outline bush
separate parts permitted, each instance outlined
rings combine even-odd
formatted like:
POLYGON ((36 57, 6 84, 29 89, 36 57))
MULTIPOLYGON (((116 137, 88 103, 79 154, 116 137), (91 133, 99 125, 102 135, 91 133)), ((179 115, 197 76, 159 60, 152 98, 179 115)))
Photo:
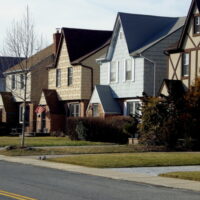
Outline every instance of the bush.
POLYGON ((112 117, 104 119, 98 118, 67 118, 67 125, 66 134, 73 140, 84 140, 100 142, 107 142, 123 144, 127 143, 129 135, 124 132, 125 128, 127 125, 132 123, 133 119, 130 117, 117 116, 119 117, 112 117))
POLYGON ((11 130, 9 126, 9 124, 5 123, 0 123, 0 136, 6 136, 10 134, 11 130))
POLYGON ((186 93, 181 96, 171 96, 160 98, 144 97, 143 101, 142 112, 142 123, 139 127, 140 137, 140 143, 147 145, 163 145, 170 149, 196 150, 200 149, 200 86, 200 80, 196 80, 195 85, 190 88, 186 93))

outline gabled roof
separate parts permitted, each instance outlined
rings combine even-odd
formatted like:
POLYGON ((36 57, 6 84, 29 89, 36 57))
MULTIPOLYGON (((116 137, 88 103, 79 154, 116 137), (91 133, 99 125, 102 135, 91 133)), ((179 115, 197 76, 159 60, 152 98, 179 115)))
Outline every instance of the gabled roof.
POLYGON ((121 114, 121 110, 120 107, 115 99, 113 98, 111 88, 107 85, 96 85, 95 88, 99 96, 100 101, 103 107, 105 113, 110 114, 121 114))
MULTIPOLYGON (((114 29, 114 31, 118 31, 117 24, 118 26, 118 22, 120 22, 122 26, 124 33, 129 53, 132 55, 135 55, 141 53, 145 50, 164 38, 181 28, 184 24, 185 20, 185 18, 172 17, 164 17, 156 16, 144 15, 125 13, 120 13, 122 12, 118 13, 118 14, 114 29)), ((114 38, 117 35, 113 33, 113 37, 111 43, 115 42, 117 40, 114 38)))
POLYGON ((195 6, 196 4, 198 9, 200 12, 200 1, 198 0, 193 0, 190 7, 186 20, 185 25, 182 32, 179 42, 176 49, 179 50, 177 49, 181 49, 186 33, 189 26, 190 20, 192 16, 194 8, 195 8, 195 6))
POLYGON ((112 31, 92 30, 85 29, 67 28, 62 28, 61 33, 61 39, 59 45, 58 54, 56 59, 56 63, 57 63, 61 49, 62 45, 63 39, 65 39, 69 56, 69 57, 71 64, 76 64, 78 63, 86 57, 90 55, 91 53, 95 53, 98 49, 102 48, 109 44, 109 39, 111 38, 112 32, 112 31))
POLYGON ((2 98, 4 108, 6 112, 17 112, 17 105, 14 100, 13 96, 11 92, 1 92, 0 94, 2 98))
POLYGON ((0 59, 0 78, 4 77, 3 76, 3 72, 10 68, 10 67, 14 66, 23 60, 23 58, 13 57, 1 56, 0 59))
MULTIPOLYGON (((54 54, 54 44, 51 44, 51 45, 45 48, 38 52, 34 55, 29 58, 28 59, 28 65, 26 70, 31 70, 31 68, 35 66, 43 60, 50 56, 54 54)), ((20 63, 12 67, 5 71, 5 73, 8 73, 20 71, 24 68, 22 67, 27 65, 25 65, 25 61, 24 59, 21 63, 20 65, 20 63)))
POLYGON ((63 114, 65 113, 64 108, 58 98, 58 96, 56 90, 43 89, 43 93, 48 107, 49 107, 50 113, 55 114, 63 114))
MULTIPOLYGON (((179 97, 183 96, 184 92, 185 94, 185 89, 183 84, 181 80, 174 80, 164 79, 162 84, 161 89, 162 91, 162 89, 164 86, 164 84, 167 88, 168 93, 170 96, 179 97)), ((161 91, 159 92, 161 93, 161 91)))

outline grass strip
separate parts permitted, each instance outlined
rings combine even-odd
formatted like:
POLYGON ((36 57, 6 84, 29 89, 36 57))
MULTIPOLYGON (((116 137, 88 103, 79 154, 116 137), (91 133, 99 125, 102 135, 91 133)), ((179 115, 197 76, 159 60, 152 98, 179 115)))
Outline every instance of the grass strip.
POLYGON ((0 153, 1 155, 14 156, 23 156, 42 155, 53 155, 80 154, 94 154, 113 153, 124 153, 137 152, 137 150, 134 146, 122 145, 117 145, 115 146, 90 146, 68 147, 53 148, 37 149, 31 149, 33 150, 25 149, 21 149, 5 150, 1 150, 0 153))
MULTIPOLYGON (((25 145, 34 147, 47 146, 79 146, 98 145, 105 145, 109 143, 106 143, 97 142, 83 141, 73 141, 71 140, 67 137, 26 137, 25 140, 25 145)), ((0 147, 11 146, 19 146, 20 144, 20 137, 7 137, 1 136, 0 139, 0 147)))
POLYGON ((196 172, 192 171, 190 171, 185 172, 173 172, 161 174, 158 176, 173 178, 175 178, 187 180, 200 181, 200 171, 194 171, 196 172))
POLYGON ((54 158, 48 159, 49 161, 63 163, 78 165, 90 167, 105 168, 114 168, 135 167, 143 167, 164 166, 176 166, 195 165, 199 165, 200 163, 200 153, 188 153, 183 152, 185 153, 132 153, 110 154, 106 154, 88 155, 84 155, 70 156, 59 158, 54 158))

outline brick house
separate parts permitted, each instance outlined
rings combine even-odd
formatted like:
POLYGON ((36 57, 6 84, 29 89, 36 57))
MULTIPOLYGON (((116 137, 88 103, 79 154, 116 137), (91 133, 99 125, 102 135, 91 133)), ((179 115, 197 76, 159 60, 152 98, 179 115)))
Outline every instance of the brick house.
MULTIPOLYGON (((28 59, 27 58, 28 66, 27 91, 26 120, 26 127, 25 132, 28 133, 35 132, 36 128, 36 116, 35 109, 39 102, 42 91, 42 89, 48 87, 48 72, 47 68, 54 64, 55 57, 56 51, 56 44, 54 43, 44 49, 43 49, 28 59)), ((0 92, 0 105, 2 109, 1 116, 2 122, 8 123, 12 124, 13 128, 22 124, 23 120, 23 106, 24 88, 24 84, 23 67, 22 69, 23 62, 27 62, 24 59, 22 62, 10 68, 3 73, 6 79, 6 92, 0 92)), ((54 41, 56 37, 56 33, 54 37, 54 41)))
POLYGON ((164 80, 160 90, 160 94, 167 95, 170 93, 175 93, 179 92, 181 94, 183 90, 187 90, 194 83, 196 78, 200 76, 200 0, 193 0, 191 4, 183 30, 181 35, 177 43, 176 43, 165 51, 165 53, 168 57, 168 79, 164 80))
POLYGON ((39 111, 37 115, 37 132, 48 132, 61 131, 65 129, 65 121, 66 117, 82 117, 86 115, 86 109, 93 90, 94 86, 99 83, 99 67, 95 60, 106 52, 112 32, 110 31, 88 30, 85 29, 61 28, 61 35, 57 55, 55 61, 55 65, 49 68, 48 73, 48 90, 43 90, 39 104, 39 111), (51 99, 53 99, 53 104, 51 99))
POLYGON ((177 41, 180 36, 185 20, 185 18, 175 18, 154 16, 119 13, 116 20, 111 41, 107 53, 102 57, 97 60, 100 65, 100 85, 96 86, 92 95, 87 111, 87 116, 102 117, 117 115, 125 115, 136 114, 140 105, 141 99, 144 93, 150 96, 156 96, 163 80, 167 76, 166 57, 163 52, 169 45, 177 41))

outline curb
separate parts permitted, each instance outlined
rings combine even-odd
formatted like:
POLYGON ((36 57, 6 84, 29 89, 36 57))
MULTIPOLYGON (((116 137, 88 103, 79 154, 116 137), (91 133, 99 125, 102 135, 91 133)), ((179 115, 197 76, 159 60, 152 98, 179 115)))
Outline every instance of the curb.
POLYGON ((133 173, 125 173, 107 170, 107 169, 92 168, 79 166, 75 165, 58 163, 28 158, 12 157, 0 155, 0 161, 5 161, 17 163, 30 165, 54 169, 65 171, 90 175, 97 176, 119 180, 131 181, 135 182, 140 183, 150 184, 156 186, 161 186, 171 188, 189 190, 200 192, 200 182, 187 180, 177 179, 173 178, 169 178, 154 176, 150 176, 145 174, 133 173))

